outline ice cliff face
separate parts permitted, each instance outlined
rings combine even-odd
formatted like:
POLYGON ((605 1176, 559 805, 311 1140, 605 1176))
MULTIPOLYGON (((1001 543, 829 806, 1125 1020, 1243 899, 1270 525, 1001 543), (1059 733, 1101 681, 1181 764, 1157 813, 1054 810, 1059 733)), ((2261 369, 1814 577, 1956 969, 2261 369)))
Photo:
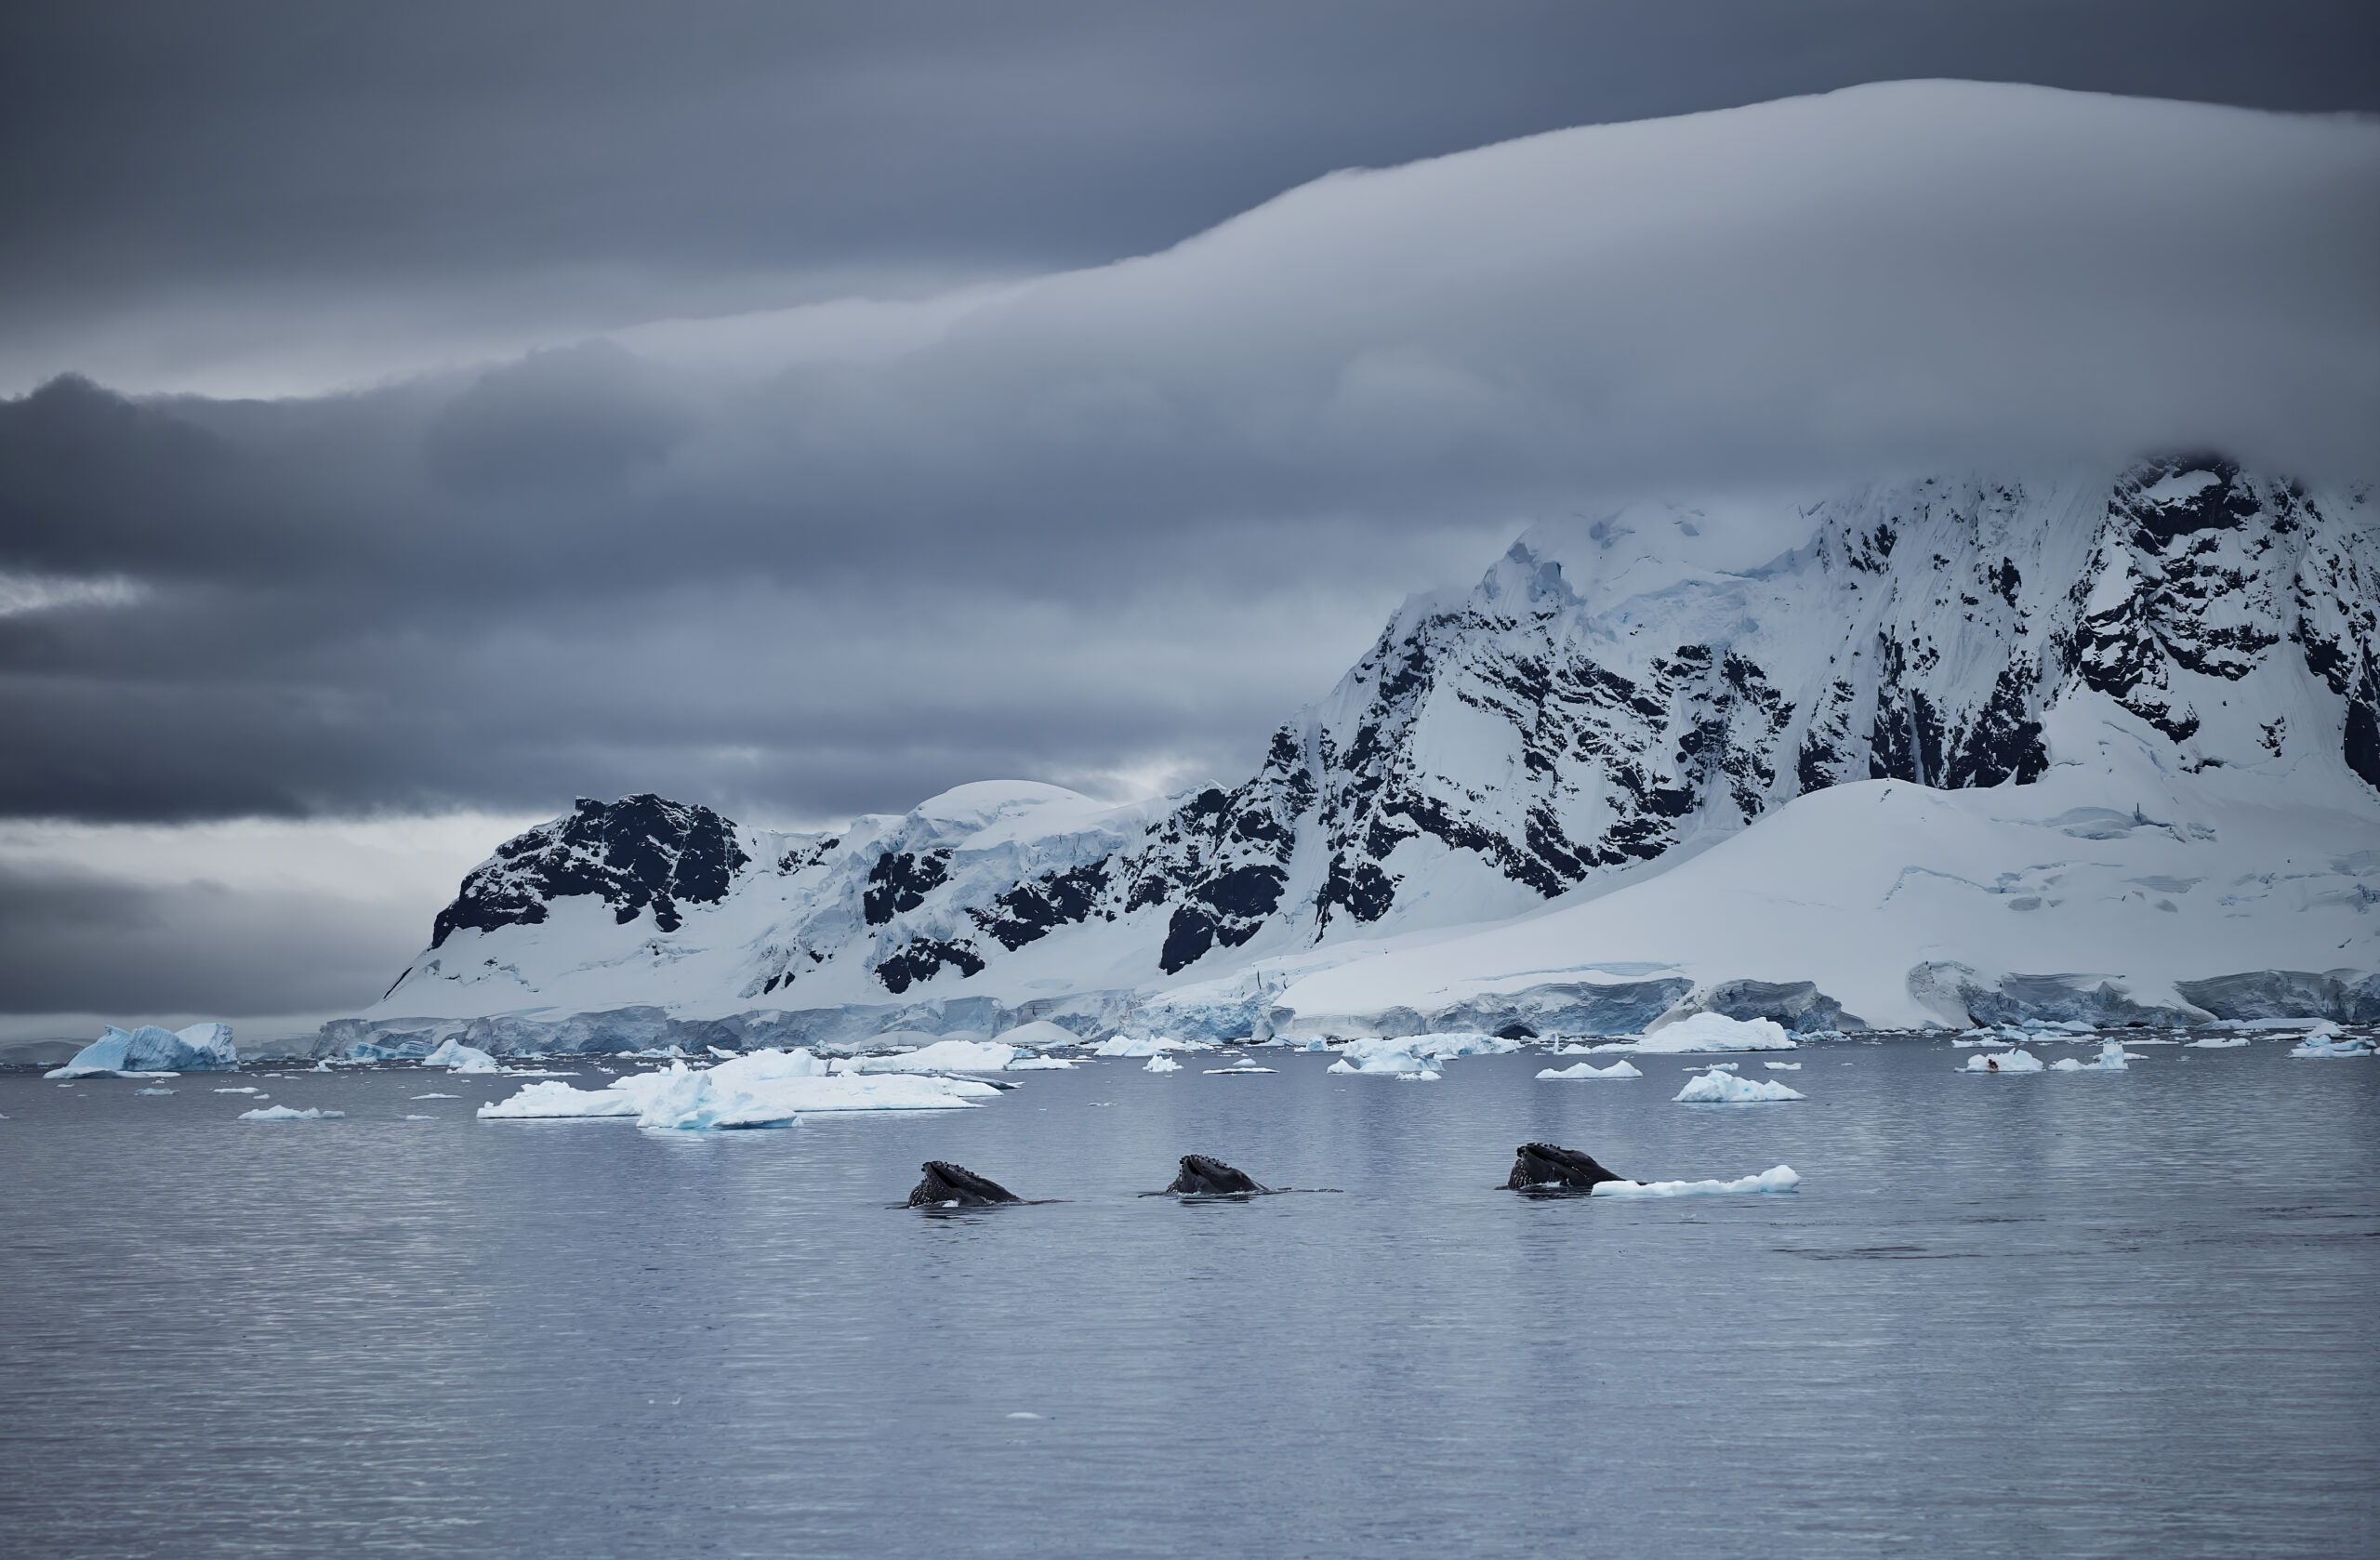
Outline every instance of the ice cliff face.
POLYGON ((1007 782, 960 787, 901 817, 866 817, 830 836, 775 835, 650 796, 594 803, 516 839, 471 875, 380 1011, 459 1016, 538 1007, 577 1011, 636 1002, 709 1012, 987 998, 1011 1011, 1048 996, 1208 981, 1261 958, 1519 914, 1606 879, 1659 870, 1810 792, 1876 778, 1951 790, 2035 783, 2055 765, 2141 761, 2179 775, 2225 772, 2267 782, 2276 801, 2307 786, 2380 813, 2380 539, 2365 493, 2317 495, 2209 457, 2153 462, 2112 481, 1922 480, 1750 513, 1645 505, 1582 528, 1528 534, 1473 589, 1414 599, 1325 700, 1276 732, 1255 776, 1167 802, 1111 809, 1055 787, 1007 782))

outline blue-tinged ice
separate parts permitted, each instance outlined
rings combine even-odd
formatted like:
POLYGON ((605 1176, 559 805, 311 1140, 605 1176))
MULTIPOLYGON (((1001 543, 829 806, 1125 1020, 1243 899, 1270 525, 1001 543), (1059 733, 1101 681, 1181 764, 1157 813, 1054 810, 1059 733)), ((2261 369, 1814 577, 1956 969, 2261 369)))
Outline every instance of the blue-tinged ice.
POLYGON ((1679 1103, 1747 1104, 1802 1100, 1807 1096, 1778 1082, 1743 1079, 1733 1073, 1713 1070, 1691 1078, 1673 1100, 1679 1103))
POLYGON ((81 1051, 66 1064, 45 1075, 48 1078, 114 1076, 132 1077, 197 1071, 233 1070, 238 1065, 231 1025, 207 1022, 176 1032, 155 1025, 142 1025, 129 1031, 111 1025, 101 1038, 81 1051))
POLYGON ((1591 1189, 1591 1196, 1598 1197, 1656 1197, 1794 1192, 1802 1180, 1790 1166, 1780 1165, 1762 1173, 1728 1181, 1711 1180, 1658 1182, 1647 1183, 1622 1181, 1599 1183, 1591 1189))

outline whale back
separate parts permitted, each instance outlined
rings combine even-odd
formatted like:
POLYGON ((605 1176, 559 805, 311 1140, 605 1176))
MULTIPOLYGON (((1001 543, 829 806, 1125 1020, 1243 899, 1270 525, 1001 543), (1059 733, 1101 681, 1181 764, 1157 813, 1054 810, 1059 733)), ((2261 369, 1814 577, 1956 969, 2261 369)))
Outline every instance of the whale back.
POLYGON ((1548 1144, 1535 1143, 1520 1145, 1506 1188, 1517 1191, 1548 1185, 1586 1190, 1600 1183, 1623 1181, 1629 1179, 1606 1169, 1588 1154, 1548 1144))
POLYGON ((922 1167, 923 1178, 907 1198, 908 1208, 942 1207, 954 1203, 963 1207, 1021 1202, 1020 1198, 994 1182, 957 1165, 943 1161, 927 1161, 922 1167))
POLYGON ((1268 1190, 1243 1171, 1210 1157, 1191 1153, 1181 1157, 1179 1175, 1166 1190, 1170 1193, 1197 1195, 1224 1195, 1245 1193, 1261 1193, 1268 1190))

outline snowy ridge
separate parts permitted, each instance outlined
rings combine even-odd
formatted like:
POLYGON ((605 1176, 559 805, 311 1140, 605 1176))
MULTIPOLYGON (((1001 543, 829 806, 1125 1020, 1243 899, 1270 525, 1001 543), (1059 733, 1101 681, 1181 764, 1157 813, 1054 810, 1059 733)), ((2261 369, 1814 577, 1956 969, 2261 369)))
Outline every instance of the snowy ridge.
POLYGON ((331 1026, 331 1046, 401 1033, 409 1015, 496 1051, 692 1040, 726 1046, 853 1042, 886 1027, 983 1030, 1047 1018, 1086 1034, 1135 1021, 1189 1034, 1533 1029, 1622 1034, 1691 1008, 1807 1028, 2043 1016, 2380 1014, 2371 906, 2380 902, 2380 546, 2366 491, 2323 494, 2198 456, 2157 461, 2111 479, 1924 479, 1770 507, 1653 505, 1523 536, 1473 589, 1415 597, 1327 698, 1276 733, 1257 773, 1239 786, 1119 808, 1032 782, 984 782, 827 835, 771 834, 649 795, 576 810, 501 847, 437 920, 432 942, 369 1015, 331 1026))

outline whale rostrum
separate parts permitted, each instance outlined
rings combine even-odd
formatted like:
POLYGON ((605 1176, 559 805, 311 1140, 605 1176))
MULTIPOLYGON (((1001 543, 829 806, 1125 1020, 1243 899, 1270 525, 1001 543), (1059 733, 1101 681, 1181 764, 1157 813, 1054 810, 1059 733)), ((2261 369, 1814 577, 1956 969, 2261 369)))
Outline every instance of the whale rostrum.
POLYGON ((1191 1153, 1181 1157, 1179 1173, 1171 1184, 1165 1188, 1165 1193, 1207 1196, 1266 1193, 1270 1189, 1259 1183, 1245 1172, 1210 1157, 1191 1153))
POLYGON ((972 1207, 1018 1203, 1024 1200, 996 1183, 955 1164, 936 1160, 923 1163, 923 1178, 909 1196, 906 1206, 911 1208, 972 1207))
POLYGON ((1509 1190, 1525 1191, 1547 1188, 1586 1192, 1598 1183, 1625 1181, 1629 1179, 1606 1169, 1586 1153, 1541 1143, 1521 1144, 1506 1185, 1509 1190))

